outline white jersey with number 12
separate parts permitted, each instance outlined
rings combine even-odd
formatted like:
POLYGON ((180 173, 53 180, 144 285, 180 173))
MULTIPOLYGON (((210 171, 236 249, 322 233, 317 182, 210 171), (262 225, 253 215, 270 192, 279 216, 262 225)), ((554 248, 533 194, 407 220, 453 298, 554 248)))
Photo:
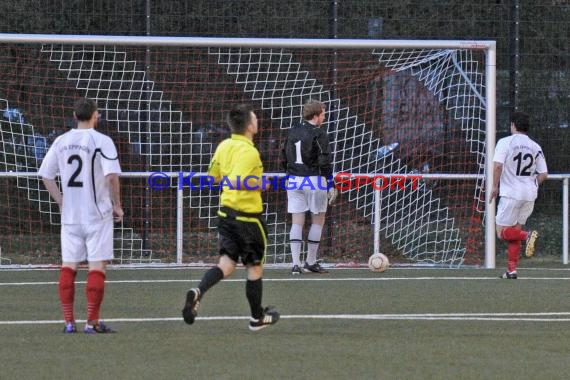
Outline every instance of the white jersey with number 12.
POLYGON ((547 173, 547 165, 541 147, 526 135, 518 133, 498 140, 495 151, 494 161, 503 164, 503 169, 500 181, 500 196, 519 200, 530 201, 534 201, 537 196, 538 184, 536 179, 537 173, 547 173))

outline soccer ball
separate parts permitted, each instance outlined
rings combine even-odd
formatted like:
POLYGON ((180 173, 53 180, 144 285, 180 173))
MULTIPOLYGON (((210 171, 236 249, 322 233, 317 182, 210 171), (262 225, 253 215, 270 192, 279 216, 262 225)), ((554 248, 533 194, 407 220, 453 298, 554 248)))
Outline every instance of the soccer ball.
POLYGON ((377 253, 370 256, 368 262, 369 269, 374 272, 383 272, 387 270, 389 266, 389 261, 386 255, 385 255, 381 253, 377 253))

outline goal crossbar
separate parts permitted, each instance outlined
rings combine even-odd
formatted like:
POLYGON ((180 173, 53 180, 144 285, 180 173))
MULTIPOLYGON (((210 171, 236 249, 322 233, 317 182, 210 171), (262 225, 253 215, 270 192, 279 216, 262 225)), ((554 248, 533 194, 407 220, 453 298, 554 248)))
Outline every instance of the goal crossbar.
POLYGON ((231 38, 209 37, 178 37, 156 36, 124 36, 102 35, 69 35, 47 34, 22 34, 0 33, 0 42, 5 43, 27 43, 82 45, 108 45, 141 46, 180 47, 186 46, 201 47, 232 47, 255 48, 292 48, 325 49, 337 48, 350 49, 372 49, 376 48, 395 49, 421 48, 432 49, 459 49, 482 50, 496 50, 496 42, 487 40, 405 40, 393 39, 389 40, 361 39, 310 39, 266 38, 231 38))

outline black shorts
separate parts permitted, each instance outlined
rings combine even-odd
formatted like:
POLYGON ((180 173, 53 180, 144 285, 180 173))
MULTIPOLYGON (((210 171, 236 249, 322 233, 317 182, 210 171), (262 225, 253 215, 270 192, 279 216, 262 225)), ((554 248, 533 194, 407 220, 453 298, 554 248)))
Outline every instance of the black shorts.
POLYGON ((219 241, 218 246, 220 255, 226 255, 236 262, 240 261, 245 265, 258 265, 263 263, 265 259, 265 253, 267 242, 267 228, 265 222, 258 217, 250 216, 237 215, 233 213, 228 213, 227 210, 222 209, 223 211, 218 213, 219 217, 218 224, 219 241))

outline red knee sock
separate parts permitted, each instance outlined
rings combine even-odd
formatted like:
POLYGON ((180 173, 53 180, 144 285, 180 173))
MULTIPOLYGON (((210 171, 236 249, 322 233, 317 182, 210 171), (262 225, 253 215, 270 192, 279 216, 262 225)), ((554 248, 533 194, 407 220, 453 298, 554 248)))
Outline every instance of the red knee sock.
POLYGON ((526 240, 528 236, 528 232, 515 227, 508 227, 503 229, 501 233, 501 237, 505 240, 509 241, 513 241, 517 240, 519 241, 526 240))
POLYGON ((70 322, 74 322, 74 305, 75 283, 76 271, 69 267, 62 267, 60 271, 59 283, 58 288, 59 292, 59 296, 64 318, 66 323, 70 322))
POLYGON ((507 250, 508 252, 508 258, 507 269, 510 273, 516 271, 519 259, 521 246, 521 242, 520 240, 516 240, 514 241, 509 241, 507 250))
POLYGON ((97 270, 91 270, 88 272, 87 279, 86 293, 87 299, 87 317, 88 323, 97 323, 99 319, 99 313, 104 294, 105 280, 105 273, 101 271, 97 270))

